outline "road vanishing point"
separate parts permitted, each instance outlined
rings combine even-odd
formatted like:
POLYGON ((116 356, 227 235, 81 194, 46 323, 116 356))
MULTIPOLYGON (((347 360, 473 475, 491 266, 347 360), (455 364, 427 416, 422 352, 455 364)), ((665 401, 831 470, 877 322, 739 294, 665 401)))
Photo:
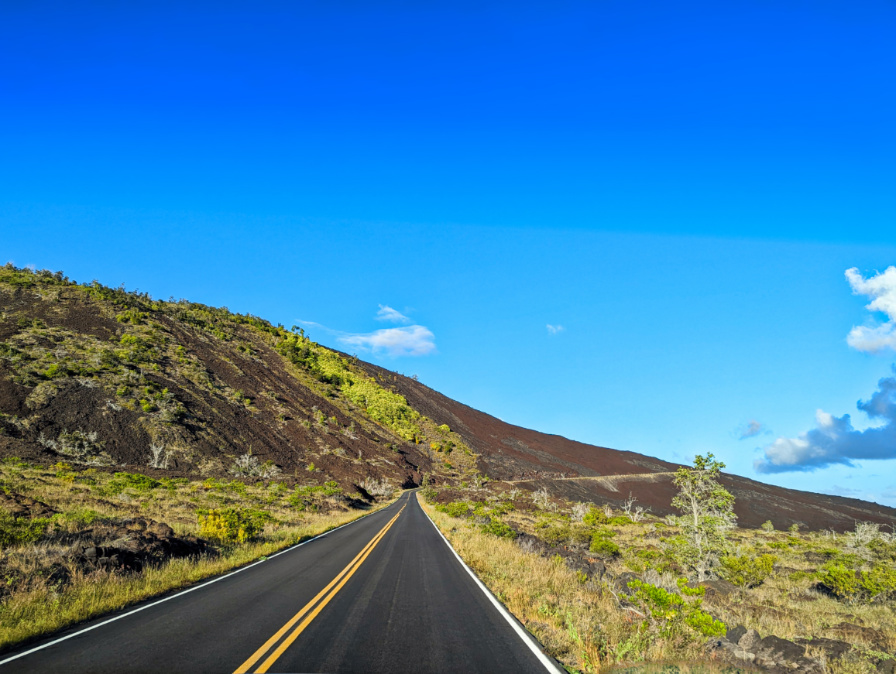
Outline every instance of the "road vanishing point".
POLYGON ((179 673, 314 672, 497 672, 518 673, 563 671, 469 571, 420 507, 414 492, 406 492, 391 506, 243 569, 179 592, 74 627, 0 657, 0 674, 49 672, 94 673, 153 672, 179 673))

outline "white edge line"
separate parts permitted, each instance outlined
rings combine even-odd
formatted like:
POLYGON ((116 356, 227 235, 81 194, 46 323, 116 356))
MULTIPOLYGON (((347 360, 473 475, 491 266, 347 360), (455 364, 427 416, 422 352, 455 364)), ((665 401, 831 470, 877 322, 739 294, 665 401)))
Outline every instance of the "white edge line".
POLYGON ((15 655, 11 656, 0 661, 0 666, 33 653, 65 641, 108 624, 192 592, 206 587, 236 574, 247 570, 272 558, 293 550, 313 541, 324 537, 342 528, 358 522, 367 517, 383 511, 390 506, 385 507, 372 513, 368 513, 352 521, 339 526, 307 540, 284 549, 257 561, 197 585, 175 593, 169 596, 142 606, 94 625, 15 655))
POLYGON ((542 650, 535 640, 509 612, 506 608, 483 583, 463 560, 426 511, 420 507, 438 533, 462 566, 507 622, 549 672, 565 674, 563 670, 559 669, 555 664, 542 650))

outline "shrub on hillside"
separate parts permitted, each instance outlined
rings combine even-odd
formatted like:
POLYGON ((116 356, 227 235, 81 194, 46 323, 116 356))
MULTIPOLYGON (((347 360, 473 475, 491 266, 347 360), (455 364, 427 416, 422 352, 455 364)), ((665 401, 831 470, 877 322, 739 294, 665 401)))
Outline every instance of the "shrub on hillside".
POLYGON ((850 603, 859 602, 871 602, 896 598, 896 571, 891 566, 883 564, 876 565, 867 571, 857 572, 848 567, 838 563, 830 563, 820 571, 819 578, 822 588, 842 600, 850 603))
POLYGON ((615 534, 608 531, 599 531, 594 533, 589 547, 590 551, 603 556, 618 556, 621 552, 619 546, 609 539, 615 534))
POLYGON ((862 573, 859 584, 863 597, 866 601, 876 601, 881 600, 896 599, 896 569, 889 565, 874 565, 871 570, 862 573))
POLYGON ((14 517, 5 510, 0 509, 0 548, 5 548, 35 542, 42 536, 50 522, 51 518, 40 518, 14 517))
POLYGON ((262 530, 265 522, 271 519, 269 515, 262 511, 254 511, 238 508, 222 508, 197 511, 201 537, 226 543, 244 543, 254 539, 262 530))
POLYGON ((461 501, 456 501, 437 506, 438 510, 452 517, 458 518, 467 516, 470 512, 470 506, 467 502, 461 501))
POLYGON ((545 543, 553 547, 565 545, 568 543, 571 537, 571 528, 567 523, 561 522, 552 522, 543 520, 536 525, 536 530, 538 537, 542 539, 545 543))
POLYGON ((885 562, 896 563, 896 539, 886 540, 879 538, 869 542, 868 547, 872 552, 875 557, 885 562))
POLYGON ((516 538, 517 534, 510 526, 498 519, 492 518, 488 524, 482 526, 482 531, 496 536, 512 540, 516 538))
POLYGON ((594 506, 591 506, 581 519, 583 523, 590 526, 595 526, 605 524, 608 522, 608 517, 604 511, 594 506))
POLYGON ((116 495, 120 494, 126 489, 132 489, 139 492, 149 492, 162 485, 162 483, 148 476, 138 473, 116 472, 114 476, 106 486, 104 490, 108 495, 116 495))
POLYGON ((684 632, 685 626, 704 636, 723 636, 728 628, 723 622, 717 620, 701 609, 701 599, 688 601, 678 594, 642 581, 635 580, 628 583, 628 587, 635 591, 629 596, 639 604, 647 616, 649 625, 666 638, 684 632))
POLYGON ((746 555, 739 556, 729 555, 720 559, 721 575, 727 581, 744 588, 754 588, 762 584, 772 572, 774 565, 777 561, 778 557, 768 554, 764 554, 757 557, 746 555))
POLYGON ((321 499, 342 494, 342 490, 335 481, 328 481, 321 485, 296 486, 294 492, 288 497, 288 501, 292 506, 301 511, 306 510, 318 510, 321 499))

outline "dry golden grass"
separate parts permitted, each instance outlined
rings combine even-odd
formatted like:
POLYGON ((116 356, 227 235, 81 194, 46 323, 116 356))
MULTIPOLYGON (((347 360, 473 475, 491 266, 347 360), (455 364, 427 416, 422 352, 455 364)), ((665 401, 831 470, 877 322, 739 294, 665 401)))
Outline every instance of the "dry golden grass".
POLYGON ((63 470, 61 478, 52 470, 6 464, 0 466, 0 487, 48 504, 61 513, 50 527, 57 534, 84 529, 85 516, 107 518, 112 521, 139 515, 167 523, 180 535, 197 533, 196 509, 230 506, 264 509, 276 519, 267 525, 260 540, 221 547, 216 554, 192 558, 173 559, 137 573, 121 573, 99 570, 87 573, 67 554, 72 546, 53 541, 53 534, 36 543, 0 548, 0 565, 6 574, 19 580, 0 604, 0 650, 62 628, 226 572, 347 523, 388 505, 388 499, 368 511, 336 509, 333 503, 322 503, 330 512, 300 512, 288 503, 286 491, 274 485, 208 487, 209 483, 180 483, 146 492, 129 489, 110 497, 107 490, 113 476, 98 472, 79 473, 73 478, 63 470), (63 570, 68 577, 63 584, 46 577, 50 569, 63 570))
POLYGON ((842 602, 815 590, 815 573, 822 563, 807 561, 806 554, 823 549, 845 549, 845 537, 815 533, 794 535, 781 532, 767 533, 755 530, 738 529, 732 536, 734 544, 743 552, 758 551, 775 554, 779 558, 775 571, 761 586, 741 592, 736 601, 716 602, 716 610, 729 624, 742 624, 764 635, 771 634, 788 639, 819 637, 844 640, 861 647, 878 651, 883 646, 885 653, 896 653, 896 605, 892 602, 867 604, 842 602), (855 625, 868 630, 859 629, 845 633, 842 624, 855 625), (770 548, 769 544, 781 544, 789 541, 788 547, 770 548))
MULTIPOLYGON (((583 579, 558 557, 553 560, 524 550, 514 542, 484 532, 474 519, 458 519, 425 505, 429 513, 468 564, 556 658, 569 668, 585 671, 638 667, 639 672, 705 671, 720 667, 709 661, 703 645, 708 639, 695 635, 662 638, 655 631, 648 636, 638 631, 641 618, 623 609, 607 585, 583 579)), ((773 571, 761 586, 749 589, 739 588, 731 595, 708 593, 702 608, 731 627, 739 625, 790 640, 827 638, 849 642, 854 649, 839 660, 828 662, 811 648, 829 674, 862 674, 873 660, 896 652, 896 602, 846 603, 814 590, 823 559, 856 552, 847 546, 848 536, 819 533, 797 533, 736 529, 729 535, 733 554, 751 557, 772 553, 778 558, 773 571)), ((665 555, 663 539, 675 535, 678 529, 650 516, 640 523, 614 521, 609 527, 622 554, 603 560, 611 577, 632 571, 653 583, 674 590, 681 570, 672 564, 667 572, 656 573, 671 561, 665 555)), ((499 518, 519 531, 543 537, 549 529, 538 529, 546 523, 563 528, 570 534, 569 545, 585 525, 571 523, 569 514, 553 505, 550 510, 511 510, 499 518)), ((454 498, 470 502, 486 500, 498 505, 500 497, 477 492, 455 490, 454 498)), ((866 564, 871 562, 871 552, 865 551, 866 564)))
MULTIPOLYGON (((707 660, 702 648, 694 642, 682 640, 673 641, 638 631, 639 620, 620 608, 613 594, 593 581, 584 581, 561 560, 553 560, 523 551, 515 542, 483 533, 470 521, 449 517, 420 500, 421 504, 460 555, 490 589, 545 647, 548 652, 566 667, 585 672, 598 672, 616 666, 641 662, 689 662, 697 665, 707 660)), ((707 661, 703 670, 713 665, 707 661)))

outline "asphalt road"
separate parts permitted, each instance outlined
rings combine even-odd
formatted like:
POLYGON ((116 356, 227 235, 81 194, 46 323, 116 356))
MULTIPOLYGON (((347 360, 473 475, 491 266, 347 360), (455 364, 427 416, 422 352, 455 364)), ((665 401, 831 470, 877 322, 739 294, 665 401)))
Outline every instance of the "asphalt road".
MULTIPOLYGON (((0 666, 0 674, 19 672, 270 672, 509 672, 516 673, 550 671, 471 577, 421 509, 413 493, 405 493, 393 506, 205 587, 179 595, 109 623, 102 618, 26 647, 23 651, 51 644, 0 666), (70 634, 76 635, 55 644, 50 642, 70 634)), ((0 662, 17 654, 13 652, 0 656, 0 662)))

